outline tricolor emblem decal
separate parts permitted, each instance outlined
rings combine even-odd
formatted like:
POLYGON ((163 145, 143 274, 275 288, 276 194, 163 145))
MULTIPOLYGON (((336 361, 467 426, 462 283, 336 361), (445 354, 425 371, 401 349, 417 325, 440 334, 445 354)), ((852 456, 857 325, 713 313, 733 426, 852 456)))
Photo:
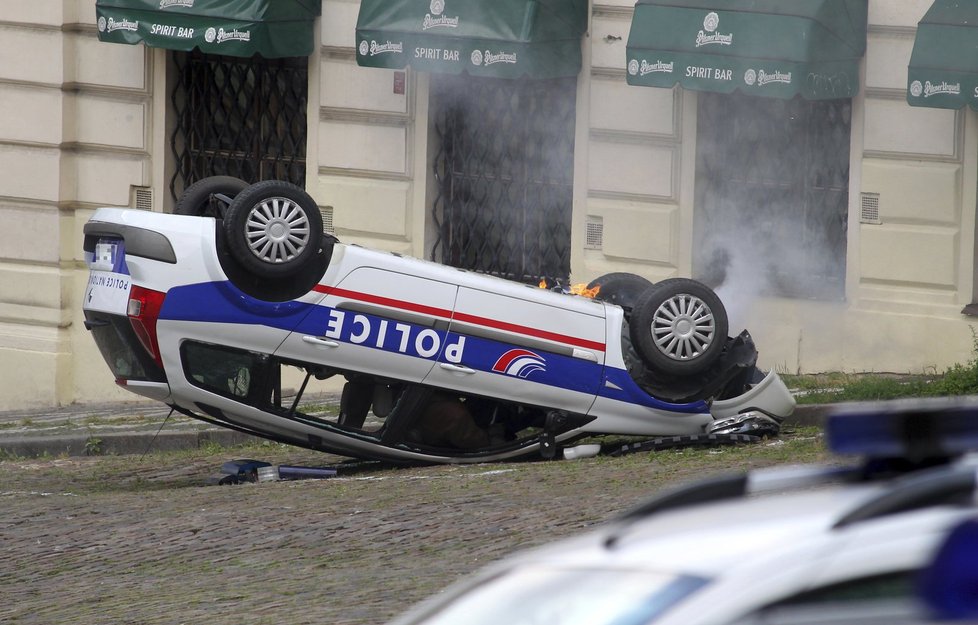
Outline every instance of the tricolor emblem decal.
POLYGON ((533 372, 538 370, 545 371, 546 367, 546 362, 541 356, 531 351, 524 349, 511 349, 503 354, 492 367, 493 371, 526 379, 533 372))

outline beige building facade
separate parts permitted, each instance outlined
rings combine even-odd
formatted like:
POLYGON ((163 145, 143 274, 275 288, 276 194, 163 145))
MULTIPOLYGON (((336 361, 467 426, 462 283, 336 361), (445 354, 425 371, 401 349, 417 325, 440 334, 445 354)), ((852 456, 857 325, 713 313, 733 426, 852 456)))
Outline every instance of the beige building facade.
MULTIPOLYGON (((160 48, 99 42, 94 0, 5 0, 0 5, 0 245, 0 410, 132 398, 116 387, 83 323, 81 300, 87 278, 82 249, 82 227, 98 206, 130 206, 157 211, 171 211, 172 149, 171 52, 160 48)), ((788 373, 835 371, 937 372, 972 358, 974 318, 962 312, 976 298, 976 210, 978 182, 978 114, 974 111, 913 107, 907 104, 907 71, 918 25, 932 0, 869 0, 866 49, 848 123, 848 185, 842 292, 834 298, 787 297, 759 287, 733 270, 718 289, 729 311, 731 331, 749 328, 760 351, 760 366, 788 373)), ((580 283, 610 272, 633 272, 654 280, 694 275, 698 146, 704 146, 698 91, 627 85, 626 50, 635 2, 607 0, 589 4, 587 33, 581 40, 582 68, 576 82, 570 241, 570 277, 580 283)), ((315 52, 309 57, 305 187, 321 206, 341 240, 425 258, 431 257, 438 226, 430 211, 437 188, 432 166, 438 142, 432 120, 437 74, 361 67, 356 60, 357 0, 325 0, 314 24, 315 52)), ((774 241, 749 241, 753 261, 785 253, 774 241)))

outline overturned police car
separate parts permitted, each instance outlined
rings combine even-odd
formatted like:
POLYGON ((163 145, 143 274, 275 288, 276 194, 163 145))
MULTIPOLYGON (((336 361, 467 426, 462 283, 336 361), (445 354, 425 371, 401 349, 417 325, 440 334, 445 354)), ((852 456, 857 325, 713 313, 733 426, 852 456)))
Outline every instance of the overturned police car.
POLYGON ((759 425, 769 431, 794 409, 794 400, 777 375, 756 369, 757 352, 747 331, 731 338, 723 305, 711 289, 696 281, 679 278, 654 283, 633 274, 611 273, 588 284, 591 298, 509 281, 396 254, 345 244, 324 231, 318 204, 301 188, 277 180, 249 185, 230 177, 213 177, 188 187, 172 215, 115 207, 98 209, 84 229, 84 247, 90 275, 84 302, 85 321, 118 384, 135 393, 161 401, 184 414, 269 439, 342 455, 406 462, 483 462, 557 453, 562 445, 589 434, 669 436, 735 431, 759 425), (345 377, 339 414, 327 415, 304 411, 300 402, 310 380, 345 377), (282 390, 290 372, 301 374, 293 398, 282 390))

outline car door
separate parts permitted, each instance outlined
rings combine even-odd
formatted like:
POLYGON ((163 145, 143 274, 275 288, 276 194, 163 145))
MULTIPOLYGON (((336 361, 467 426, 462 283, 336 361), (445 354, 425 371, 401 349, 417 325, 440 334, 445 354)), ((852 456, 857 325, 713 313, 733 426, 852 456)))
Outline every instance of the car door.
POLYGON ((379 267, 361 266, 352 270, 334 286, 320 285, 315 289, 325 295, 276 351, 278 357, 413 383, 421 382, 432 368, 438 355, 445 347, 446 336, 457 287, 453 284, 408 272, 379 267))
POLYGON ((502 289, 465 286, 459 288, 452 320, 438 364, 424 380, 427 385, 527 404, 557 408, 584 415, 590 408, 601 381, 605 356, 605 322, 603 305, 583 298, 551 293, 517 284, 497 281, 486 285, 502 289))

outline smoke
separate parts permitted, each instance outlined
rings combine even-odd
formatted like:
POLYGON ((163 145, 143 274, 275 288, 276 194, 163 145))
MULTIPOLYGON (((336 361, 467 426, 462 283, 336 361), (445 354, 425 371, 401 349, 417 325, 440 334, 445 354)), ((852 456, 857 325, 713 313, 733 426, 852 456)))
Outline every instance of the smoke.
MULTIPOLYGON (((694 257, 694 274, 714 288, 726 308, 732 335, 750 326, 749 313, 757 298, 774 296, 807 299, 840 299, 843 294, 845 267, 845 231, 832 233, 827 223, 805 219, 804 207, 796 204, 780 203, 757 204, 749 198, 742 197, 722 201, 719 206, 699 208, 701 214, 697 220, 698 237, 694 257)), ((844 221, 845 212, 839 218, 844 221)))
POLYGON ((830 300, 843 298, 846 255, 851 104, 848 100, 809 102, 798 97, 788 100, 762 98, 736 93, 730 95, 698 93, 696 188, 694 216, 693 274, 716 290, 727 310, 732 332, 747 325, 746 313, 759 296, 830 300))

